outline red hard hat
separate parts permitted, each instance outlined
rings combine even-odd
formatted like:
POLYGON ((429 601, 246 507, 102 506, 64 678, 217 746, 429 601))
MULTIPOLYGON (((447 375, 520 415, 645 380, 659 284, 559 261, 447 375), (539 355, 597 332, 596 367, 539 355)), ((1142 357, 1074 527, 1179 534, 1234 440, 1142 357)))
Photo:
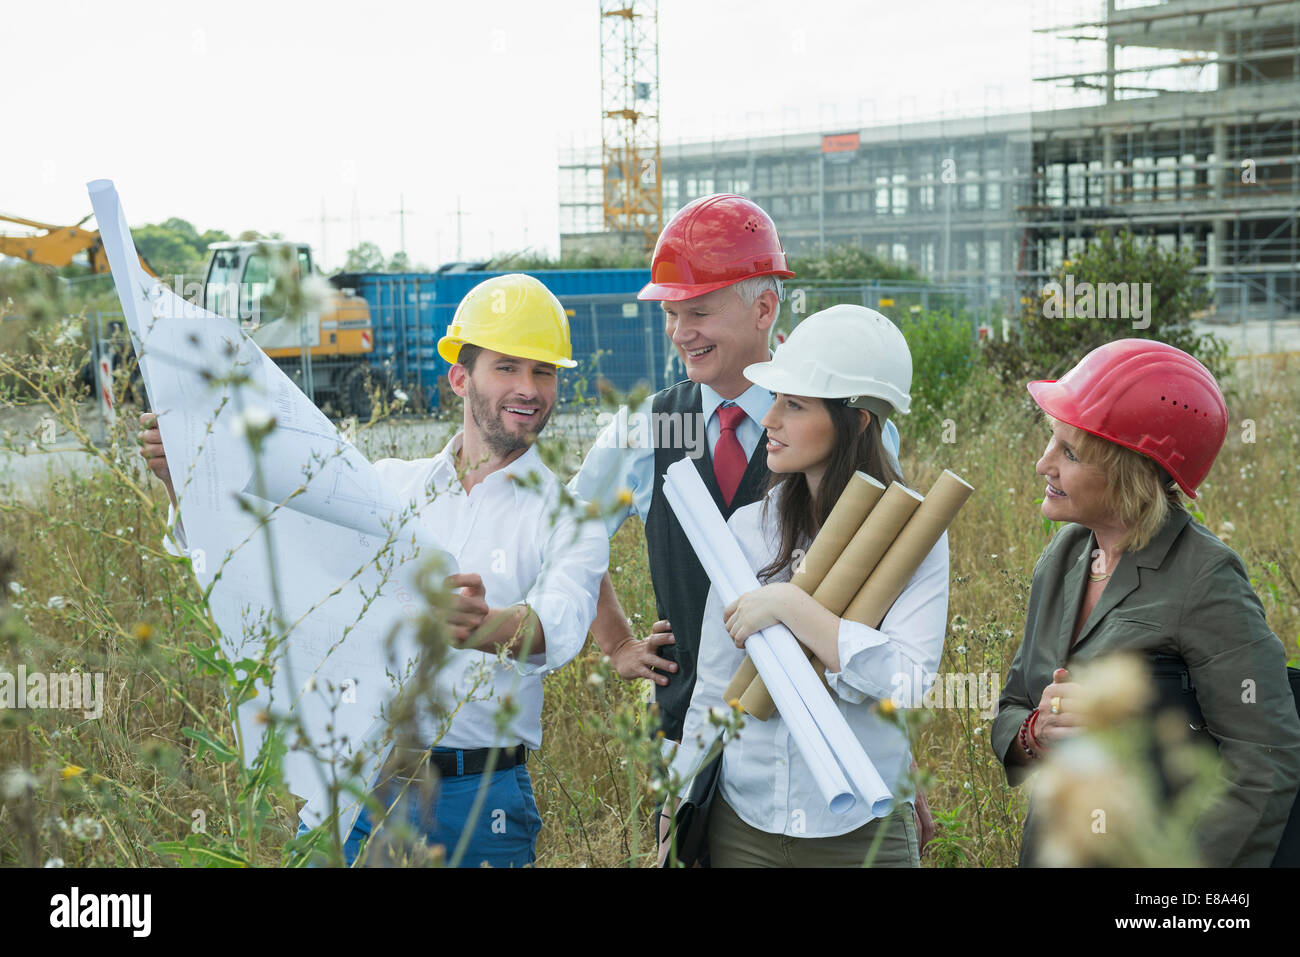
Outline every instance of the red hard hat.
POLYGON ((692 201, 677 212, 661 232, 653 254, 650 283, 639 292, 638 299, 676 301, 690 299, 751 277, 771 275, 783 278, 792 278, 775 226, 769 216, 753 202, 736 194, 715 194, 692 201))
POLYGON ((1027 385, 1034 402, 1057 420, 1140 453, 1159 463, 1190 497, 1196 498, 1196 488, 1208 473, 1226 437, 1229 412, 1214 376, 1197 359, 1168 344, 1146 339, 1120 339, 1094 349, 1060 380, 1038 380, 1027 385))

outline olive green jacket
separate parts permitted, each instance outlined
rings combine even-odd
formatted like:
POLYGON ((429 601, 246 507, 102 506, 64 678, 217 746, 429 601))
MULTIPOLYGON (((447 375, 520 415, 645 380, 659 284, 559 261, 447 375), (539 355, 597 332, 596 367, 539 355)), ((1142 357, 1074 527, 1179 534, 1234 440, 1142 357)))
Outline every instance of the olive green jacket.
POLYGON ((1007 676, 992 731, 992 744, 1014 786, 1033 766, 1005 763, 1023 720, 1039 702, 1056 669, 1120 650, 1177 654, 1186 662, 1208 730, 1218 741, 1222 773, 1228 785, 1223 797, 1203 818, 1196 834, 1203 861, 1210 866, 1269 866, 1300 785, 1300 724, 1286 671, 1287 652, 1271 630, 1239 556, 1179 507, 1145 548, 1123 554, 1073 648, 1069 646, 1085 592, 1095 541, 1090 529, 1071 523, 1057 533, 1035 564, 1023 639, 1007 676))

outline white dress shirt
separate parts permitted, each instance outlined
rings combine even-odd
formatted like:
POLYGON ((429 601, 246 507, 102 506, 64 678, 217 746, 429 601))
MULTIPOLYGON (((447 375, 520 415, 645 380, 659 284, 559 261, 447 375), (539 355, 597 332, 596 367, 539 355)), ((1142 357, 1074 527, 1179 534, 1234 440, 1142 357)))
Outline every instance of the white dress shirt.
POLYGON ((464 434, 458 432, 435 458, 416 460, 383 459, 373 464, 401 499, 417 502, 420 520, 456 559, 460 572, 481 575, 488 607, 501 608, 524 602, 535 612, 544 630, 545 652, 511 664, 499 664, 495 654, 452 648, 437 676, 437 700, 450 712, 461 702, 444 733, 432 715, 421 715, 420 732, 426 744, 466 749, 521 743, 534 750, 541 745, 542 675, 571 661, 582 649, 595 616, 600 583, 609 563, 609 546, 602 522, 584 517, 585 503, 565 507, 560 501, 562 486, 532 447, 511 464, 486 476, 467 494, 457 474, 455 457, 464 434), (504 738, 495 732, 495 714, 504 696, 511 696, 518 710, 504 738))
MULTIPOLYGON (((882 621, 880 629, 841 619, 838 634, 839 671, 825 673, 834 701, 896 799, 913 802, 907 776, 912 758, 905 733, 873 712, 872 704, 887 699, 909 703, 920 699, 914 679, 930 680, 939 664, 946 627, 948 592, 948 544, 945 532, 882 621)), ((873 818, 862 798, 847 814, 833 815, 779 712, 765 722, 746 717, 742 730, 724 746, 720 794, 744 821, 765 832, 804 837, 831 837, 855 830, 873 818)), ((722 600, 711 586, 704 611, 696 683, 684 725, 683 744, 673 765, 682 775, 690 772, 717 733, 707 718, 712 707, 726 708, 722 693, 745 656, 725 631, 722 600)), ((758 571, 779 553, 779 488, 769 493, 766 522, 761 501, 738 509, 728 522, 753 570, 758 571)))
MULTIPOLYGON (((637 438, 637 429, 629 424, 628 408, 623 407, 601 433, 568 487, 577 496, 586 501, 599 503, 610 537, 614 535, 628 517, 635 513, 645 522, 649 512, 654 490, 654 446, 647 442, 628 447, 619 437, 637 438), (632 503, 620 507, 614 502, 623 487, 632 490, 632 503)), ((711 455, 720 437, 721 423, 716 411, 724 402, 739 405, 747 414, 737 426, 736 434, 748 461, 765 432, 760 423, 772 405, 773 393, 754 384, 734 400, 726 400, 707 384, 701 384, 702 415, 705 421, 707 454, 711 455)), ((886 450, 897 466, 899 438, 896 426, 887 419, 882 434, 886 450)), ((654 395, 646 398, 633 414, 643 421, 649 421, 654 395)))
MULTIPOLYGON (((499 664, 494 653, 451 648, 436 678, 436 700, 453 716, 449 726, 426 712, 419 717, 419 732, 426 745, 465 749, 522 744, 533 750, 541 746, 542 675, 571 661, 583 648, 595 613, 601 579, 608 568, 609 544, 602 522, 584 516, 585 502, 565 507, 560 502, 562 487, 533 446, 511 464, 486 476, 467 494, 457 474, 455 458, 464 434, 459 431, 436 456, 418 460, 382 459, 372 464, 402 502, 415 501, 420 519, 444 549, 456 558, 460 572, 481 575, 487 606, 499 609, 524 602, 535 612, 543 628, 545 651, 513 664, 499 664), (509 694, 518 710, 505 737, 496 734, 495 715, 501 699, 509 694)), ((177 522, 176 537, 185 549, 184 529, 177 522)), ((168 537, 163 544, 170 553, 179 554, 168 537)))

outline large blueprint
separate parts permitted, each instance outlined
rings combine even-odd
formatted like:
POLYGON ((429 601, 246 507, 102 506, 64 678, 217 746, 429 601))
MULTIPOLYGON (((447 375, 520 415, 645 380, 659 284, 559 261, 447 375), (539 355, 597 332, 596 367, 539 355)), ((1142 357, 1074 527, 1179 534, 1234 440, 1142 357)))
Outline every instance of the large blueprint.
MULTIPOLYGON (((349 783, 368 787, 377 775, 387 725, 386 708, 417 655, 412 623, 421 605, 414 582, 416 570, 430 557, 441 561, 444 575, 456 571, 453 561, 380 478, 375 469, 235 323, 186 302, 142 270, 113 183, 98 179, 87 186, 151 405, 155 408, 177 496, 184 541, 200 586, 211 589, 209 607, 230 661, 262 656, 269 636, 279 637, 273 684, 240 707, 236 716, 247 762, 255 759, 268 712, 280 720, 295 714, 313 747, 289 750, 282 765, 290 791, 307 800, 304 818, 314 826, 329 812, 328 782, 344 779, 343 764, 351 754, 362 756, 362 773, 349 783), (269 414, 276 421, 255 457, 246 432, 269 414)), ((355 799, 343 794, 339 825, 346 836, 360 807, 355 799)), ((291 730, 285 736, 292 747, 299 735, 291 730)))

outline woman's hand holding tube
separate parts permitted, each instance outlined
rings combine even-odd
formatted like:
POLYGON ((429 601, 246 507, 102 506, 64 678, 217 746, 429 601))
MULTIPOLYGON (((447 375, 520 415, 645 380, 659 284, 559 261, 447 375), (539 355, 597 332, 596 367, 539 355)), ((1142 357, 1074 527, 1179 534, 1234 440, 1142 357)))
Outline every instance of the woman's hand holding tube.
POLYGON ((785 583, 768 584, 746 593, 725 607, 723 612, 725 627, 736 646, 743 649, 748 637, 783 620, 782 613, 787 603, 787 597, 784 593, 784 589, 795 587, 785 583))
POLYGON ((753 634, 779 622, 787 626, 798 641, 806 647, 832 671, 839 671, 838 633, 841 619, 793 583, 784 582, 769 584, 744 594, 723 609, 726 631, 738 647, 744 648, 746 640, 753 634))

